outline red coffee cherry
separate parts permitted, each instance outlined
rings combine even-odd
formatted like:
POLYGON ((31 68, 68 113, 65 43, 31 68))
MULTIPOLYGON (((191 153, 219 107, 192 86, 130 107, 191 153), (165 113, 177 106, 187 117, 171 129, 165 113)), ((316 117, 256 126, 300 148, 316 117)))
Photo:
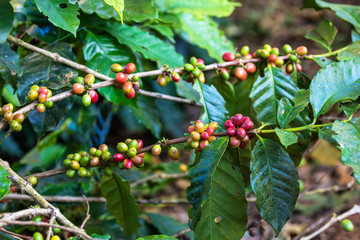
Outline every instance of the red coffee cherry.
POLYGON ((117 153, 113 155, 113 160, 116 162, 123 162, 124 160, 124 155, 119 153, 117 153))
POLYGON ((131 82, 125 82, 122 89, 125 95, 126 94, 130 94, 133 90, 133 86, 131 82))
POLYGON ((133 166, 133 162, 129 159, 125 159, 124 162, 124 168, 128 170, 130 170, 133 166))
POLYGON ((235 54, 233 53, 227 52, 223 54, 222 59, 227 62, 235 60, 235 54))
MULTIPOLYGON (((73 86, 72 92, 75 94, 82 94, 84 90, 84 86, 78 83, 75 83, 73 86)), ((41 93, 39 96, 40 98, 41 93)))
POLYGON ((133 63, 129 63, 125 66, 124 71, 126 74, 130 74, 134 72, 135 72, 136 68, 136 65, 133 63))
POLYGON ((307 54, 308 52, 308 51, 307 47, 303 46, 301 46, 297 48, 296 51, 299 56, 303 56, 307 54))
POLYGON ((132 90, 129 94, 125 94, 125 97, 129 99, 130 99, 134 98, 136 93, 134 89, 132 89, 132 90))
POLYGON ((247 77, 247 72, 243 69, 245 68, 239 67, 237 67, 234 72, 235 77, 240 81, 245 81, 247 77))
POLYGON ((36 110, 40 113, 43 113, 44 112, 46 108, 44 104, 43 103, 39 103, 37 106, 36 110))
POLYGON ((243 57, 244 60, 248 60, 253 58, 252 54, 249 53, 244 56, 243 57))
POLYGON ((246 148, 247 144, 248 143, 241 142, 239 148, 244 149, 246 148))
POLYGON ((295 65, 298 72, 301 72, 302 70, 303 69, 301 64, 297 63, 295 65))
POLYGON ((201 139, 206 140, 208 140, 210 136, 208 132, 205 131, 201 133, 201 139))
POLYGON ((138 144, 137 150, 140 150, 143 146, 144 145, 142 140, 138 139, 140 140, 137 140, 138 144))
POLYGON ((234 128, 227 128, 226 131, 227 135, 231 136, 235 136, 236 134, 236 129, 234 128))
POLYGON ((38 99, 39 102, 41 103, 45 103, 47 99, 47 93, 40 93, 38 99))
POLYGON ((238 140, 235 136, 231 136, 233 137, 230 137, 229 143, 231 147, 235 148, 240 146, 240 142, 241 143, 239 139, 238 140))
POLYGON ((195 126, 192 125, 188 127, 188 133, 190 133, 191 134, 194 130, 195 132, 195 126))
POLYGON ((231 120, 227 120, 227 122, 226 120, 224 124, 225 128, 235 128, 235 126, 231 120))
POLYGON ((126 74, 122 72, 118 72, 120 73, 117 73, 115 77, 115 81, 118 83, 123 84, 126 82, 127 82, 128 78, 126 74))
POLYGON ((96 103, 98 100, 98 95, 96 91, 94 90, 90 90, 89 94, 91 99, 91 103, 96 103))
POLYGON ((268 56, 268 61, 271 62, 275 62, 277 58, 277 55, 273 54, 270 54, 269 58, 268 56))
POLYGON ((179 82, 180 80, 180 76, 177 72, 173 72, 171 75, 171 79, 175 82, 179 82))
POLYGON ((236 126, 240 126, 244 121, 244 119, 243 115, 239 114, 235 114, 237 115, 234 115, 232 119, 232 123, 236 126))
POLYGON ((205 64, 203 60, 199 58, 197 60, 197 64, 205 64))
POLYGON ((256 65, 253 63, 247 63, 245 66, 245 68, 246 72, 251 73, 255 73, 256 71, 256 65))
POLYGON ((90 166, 92 166, 93 167, 98 166, 100 161, 98 157, 93 157, 90 161, 90 166))
POLYGON ((214 129, 212 127, 208 126, 209 127, 205 130, 209 135, 210 136, 214 133, 214 129))
POLYGON ((238 128, 236 131, 236 134, 237 138, 242 139, 244 139, 247 135, 246 134, 246 130, 242 128, 238 128))
POLYGON ((253 122, 250 120, 246 121, 241 125, 241 128, 245 129, 247 131, 251 130, 253 127, 253 122))
POLYGON ((45 93, 47 95, 49 91, 47 88, 48 87, 41 86, 43 87, 39 87, 38 92, 39 96, 41 93, 45 93))
POLYGON ((246 135, 242 140, 241 138, 241 142, 245 143, 249 142, 250 138, 246 135))
POLYGON ((22 123, 24 120, 24 115, 20 113, 19 113, 15 115, 13 119, 20 123, 22 123))
POLYGON ((207 140, 203 140, 201 141, 200 142, 199 147, 201 152, 202 151, 206 148, 206 146, 210 145, 209 144, 209 141, 207 140))
POLYGON ((143 158, 138 155, 137 155, 133 157, 132 156, 131 160, 136 167, 142 167, 144 163, 144 162, 143 158))

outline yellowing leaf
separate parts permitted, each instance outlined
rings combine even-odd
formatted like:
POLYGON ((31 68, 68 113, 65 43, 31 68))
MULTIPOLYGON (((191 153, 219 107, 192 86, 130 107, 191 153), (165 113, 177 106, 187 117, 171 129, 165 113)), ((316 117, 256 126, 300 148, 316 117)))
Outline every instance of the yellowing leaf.
POLYGON ((121 23, 123 23, 123 14, 125 3, 124 5, 124 0, 104 0, 105 3, 109 5, 114 7, 114 8, 118 13, 119 14, 121 19, 121 23))

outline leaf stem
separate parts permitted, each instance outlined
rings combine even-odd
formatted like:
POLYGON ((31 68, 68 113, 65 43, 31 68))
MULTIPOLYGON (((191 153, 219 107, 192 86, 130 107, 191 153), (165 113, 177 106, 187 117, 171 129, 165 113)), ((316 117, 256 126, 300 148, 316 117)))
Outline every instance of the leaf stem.
POLYGON ((313 59, 319 57, 327 57, 331 56, 336 55, 341 52, 347 49, 349 47, 347 46, 344 47, 339 49, 335 51, 329 51, 331 52, 321 54, 313 55, 306 56, 305 59, 313 59))

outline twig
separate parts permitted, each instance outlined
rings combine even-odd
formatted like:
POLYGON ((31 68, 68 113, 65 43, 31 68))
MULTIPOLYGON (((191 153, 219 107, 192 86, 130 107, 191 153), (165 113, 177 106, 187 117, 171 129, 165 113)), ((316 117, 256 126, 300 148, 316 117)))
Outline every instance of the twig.
POLYGON ((334 213, 333 217, 325 224, 319 229, 313 233, 305 237, 303 237, 299 240, 310 240, 318 235, 327 229, 335 223, 344 219, 352 215, 360 213, 360 205, 354 205, 351 209, 344 213, 338 216, 334 213))
POLYGON ((180 231, 174 235, 172 236, 175 238, 177 238, 191 231, 191 230, 192 229, 188 228, 186 229, 185 229, 181 231, 180 231))
MULTIPOLYGON (((2 213, 0 216, 0 220, 16 220, 24 217, 35 216, 50 216, 52 212, 52 209, 48 208, 33 208, 31 209, 27 209, 16 212, 10 213, 2 213)), ((0 227, 4 227, 6 225, 4 225, 0 223, 0 227)), ((27 196, 27 197, 29 196, 25 195, 23 196, 27 196)))
POLYGON ((17 225, 28 226, 47 227, 58 228, 63 230, 66 231, 73 233, 77 235, 82 236, 82 238, 87 239, 96 240, 90 237, 83 231, 79 229, 76 229, 59 225, 52 224, 43 222, 25 221, 7 220, 0 220, 0 224, 1 223, 8 225, 17 225))
POLYGON ((15 172, 11 169, 8 163, 0 158, 0 166, 4 168, 7 172, 9 175, 10 180, 18 185, 18 186, 24 193, 28 195, 42 207, 45 208, 49 208, 52 210, 52 214, 54 214, 61 224, 69 228, 71 228, 77 231, 81 231, 82 233, 81 238, 86 239, 94 239, 89 236, 88 236, 84 230, 81 230, 70 221, 56 208, 52 205, 39 194, 28 182, 23 179, 15 172))
MULTIPOLYGON (((51 225, 48 229, 47 233, 46 240, 50 240, 51 237, 53 233, 53 231, 51 225)), ((49 224, 54 224, 56 217, 55 215, 52 215, 49 221, 49 224)))
POLYGON ((33 240, 34 239, 30 236, 27 236, 15 233, 7 230, 3 228, 0 228, 0 231, 7 234, 12 236, 17 239, 21 240, 25 239, 29 240, 33 240))
POLYGON ((130 187, 133 187, 155 179, 163 179, 168 178, 166 179, 173 178, 181 178, 187 176, 187 172, 183 172, 185 173, 169 174, 167 174, 163 173, 151 175, 149 176, 134 182, 130 184, 130 187))
POLYGON ((83 229, 86 223, 90 218, 90 213, 89 215, 90 208, 89 203, 85 196, 83 194, 82 198, 83 197, 87 205, 87 212, 86 217, 83 221, 80 227, 80 229, 83 229))

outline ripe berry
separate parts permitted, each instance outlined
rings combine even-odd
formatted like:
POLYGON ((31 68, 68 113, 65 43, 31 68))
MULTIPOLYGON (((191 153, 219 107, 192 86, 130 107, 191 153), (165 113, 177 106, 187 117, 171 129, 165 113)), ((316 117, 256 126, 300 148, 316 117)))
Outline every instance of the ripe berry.
POLYGON ((268 56, 268 61, 271 62, 275 62, 277 58, 277 55, 273 54, 270 54, 269 58, 268 56))
POLYGON ((245 56, 249 53, 250 49, 248 46, 244 46, 242 47, 240 52, 242 56, 245 56))
POLYGON ((43 237, 41 233, 39 232, 35 232, 33 235, 33 240, 43 240, 43 237))
POLYGON ((192 125, 188 127, 188 133, 190 133, 191 134, 194 130, 195 132, 195 126, 192 125))
POLYGON ((117 73, 115 77, 115 81, 118 83, 123 84, 126 82, 127 82, 128 78, 127 75, 122 72, 118 72, 120 73, 117 73))
POLYGON ((168 153, 169 157, 173 160, 175 160, 179 159, 179 152, 177 148, 175 147, 171 147, 168 151, 168 153))
POLYGON ((10 190, 12 193, 16 193, 18 189, 17 190, 17 186, 12 186, 11 185, 10 190))
POLYGON ((236 134, 237 138, 242 139, 244 139, 247 135, 246 134, 246 130, 242 128, 238 128, 236 131, 236 134))
POLYGON ((194 66, 191 64, 188 63, 184 65, 184 70, 187 72, 192 72, 190 71, 194 70, 194 66))
POLYGON ((243 57, 244 60, 249 60, 253 58, 252 54, 249 53, 244 56, 243 57))
POLYGON ((205 64, 203 60, 203 59, 198 58, 197 61, 197 65, 202 64, 204 65, 205 64))
POLYGON ((240 126, 244 121, 244 119, 243 115, 239 114, 235 114, 237 115, 234 115, 232 119, 232 123, 236 126, 240 126))
POLYGON ((156 156, 160 155, 161 151, 161 146, 159 145, 155 145, 152 149, 152 154, 156 156))
POLYGON ((235 128, 235 126, 231 120, 227 120, 227 122, 226 120, 224 124, 225 128, 229 129, 227 128, 235 128))
POLYGON ((47 93, 40 93, 38 99, 39 102, 41 103, 45 103, 47 99, 47 93))
POLYGON ((89 94, 91 99, 91 103, 96 103, 98 100, 98 95, 96 91, 92 90, 90 90, 89 94))
POLYGON ((351 220, 347 219, 345 219, 341 221, 341 224, 344 229, 344 230, 349 231, 349 232, 354 230, 354 226, 351 220))
POLYGON ((37 103, 37 108, 36 109, 39 113, 43 113, 44 112, 46 108, 44 104, 43 103, 39 103, 38 105, 37 103))
POLYGON ((77 174, 81 177, 86 177, 87 173, 87 169, 83 167, 80 167, 77 172, 77 174))
POLYGON ((283 51, 287 54, 290 54, 292 52, 292 48, 289 44, 285 44, 283 47, 283 51))
POLYGON ((236 134, 236 129, 234 128, 227 128, 226 131, 227 135, 231 136, 235 136, 236 134))
POLYGON ((134 98, 136 93, 134 89, 134 87, 131 92, 129 94, 125 94, 125 97, 129 99, 130 99, 134 98))
POLYGON ((286 68, 285 68, 287 73, 290 74, 294 71, 294 68, 292 63, 288 63, 286 66, 286 68))
POLYGON ((75 175, 76 171, 72 169, 68 169, 70 170, 67 170, 66 175, 68 178, 73 178, 75 175))
POLYGON ((234 136, 230 137, 229 143, 231 147, 235 148, 240 146, 240 140, 234 136))
POLYGON ((123 70, 122 66, 119 64, 115 63, 111 65, 111 71, 115 73, 117 73, 123 70))
POLYGON ((209 137, 214 133, 214 129, 212 127, 208 126, 205 131, 208 133, 209 137))
MULTIPOLYGON (((95 156, 97 149, 93 147, 91 149, 90 147, 89 153, 93 156, 95 156)), ((68 158, 69 158, 69 157, 68 156, 68 158)))
POLYGON ((180 76, 177 72, 173 72, 171 75, 171 79, 175 82, 179 82, 180 80, 180 76))
POLYGON ((126 94, 130 94, 132 92, 133 88, 132 83, 130 82, 125 82, 122 89, 125 95, 126 94))
POLYGON ((86 107, 90 105, 91 103, 91 99, 90 95, 86 94, 82 97, 82 104, 86 107))
POLYGON ((283 59, 278 57, 275 61, 276 62, 274 62, 277 67, 281 67, 284 63, 284 60, 283 59))
POLYGON ((113 174, 114 173, 112 167, 107 166, 107 167, 104 168, 104 174, 107 176, 111 177, 113 174))
POLYGON ((93 157, 90 161, 90 166, 92 166, 93 167, 98 166, 100 161, 98 157, 93 157))
POLYGON ((207 145, 208 147, 209 141, 207 140, 203 140, 201 141, 200 142, 199 147, 201 152, 202 151, 206 148, 207 145))
POLYGON ((190 135, 191 139, 194 141, 199 141, 201 138, 201 134, 199 132, 195 131, 193 131, 190 135))
POLYGON ((247 72, 241 67, 237 67, 234 72, 235 77, 240 81, 245 81, 247 77, 247 72))
POLYGON ((105 144, 101 144, 98 149, 103 152, 108 151, 108 146, 105 144))
POLYGON ((124 71, 126 74, 130 74, 134 72, 135 72, 136 68, 136 65, 133 63, 129 63, 125 66, 124 71))
POLYGON ((38 92, 34 90, 30 90, 27 95, 28 97, 31 101, 35 101, 38 97, 39 96, 38 92))
POLYGON ((49 91, 47 88, 48 87, 41 86, 43 87, 39 87, 38 92, 39 96, 41 93, 45 93, 47 95, 49 91))
POLYGON ((143 141, 139 139, 138 141, 137 139, 138 145, 137 150, 140 150, 143 146, 143 141))
POLYGON ((249 142, 250 138, 246 135, 241 141, 244 143, 245 143, 249 142))
POLYGON ((244 149, 246 148, 247 144, 248 143, 241 142, 239 148, 244 149))
POLYGON ((253 63, 247 63, 245 66, 245 68, 246 72, 251 73, 255 73, 256 71, 256 65, 253 63))
POLYGON ((222 59, 227 62, 235 60, 235 55, 233 53, 227 52, 223 54, 222 59))
POLYGON ((250 120, 246 121, 241 125, 241 128, 245 129, 247 131, 251 130, 253 127, 253 122, 250 120))
POLYGON ((302 70, 303 69, 301 64, 297 63, 295 65, 298 72, 301 72, 302 70))
POLYGON ((95 81, 95 76, 92 74, 87 74, 84 79, 84 83, 88 85, 92 85, 95 81))
POLYGON ((73 85, 72 92, 75 94, 82 94, 84 90, 84 86, 78 83, 76 83, 73 85))
POLYGON ((158 85, 162 87, 166 86, 169 81, 169 77, 167 75, 161 74, 163 75, 159 75, 157 79, 157 81, 158 85))
POLYGON ((218 128, 218 123, 216 122, 212 122, 207 126, 213 128, 215 132, 218 128))
POLYGON ((205 131, 201 133, 201 139, 206 140, 208 140, 210 136, 208 132, 206 131, 205 131))
POLYGON ((119 153, 115 153, 117 154, 114 154, 113 159, 115 162, 120 162, 124 161, 124 155, 119 153))
POLYGON ((6 113, 5 111, 4 118, 7 122, 11 122, 13 119, 13 113, 11 111, 7 111, 6 113))
POLYGON ((136 167, 142 167, 144 162, 143 158, 138 155, 135 156, 131 158, 131 159, 133 163, 136 167))
POLYGON ((187 166, 184 164, 180 164, 179 167, 179 171, 184 172, 188 171, 187 170, 187 166))
POLYGON ((145 152, 141 153, 137 155, 143 158, 144 156, 145 158, 145 152))
POLYGON ((125 159, 123 163, 123 165, 125 169, 130 170, 133 166, 133 162, 129 159, 125 159))
POLYGON ((190 65, 191 63, 194 67, 197 66, 197 61, 196 57, 191 57, 189 63, 190 61, 190 65))
POLYGON ((304 46, 301 46, 297 48, 296 51, 299 56, 303 56, 307 54, 308 53, 308 49, 304 46))
POLYGON ((51 108, 53 105, 53 101, 51 100, 47 100, 44 104, 46 108, 51 108))
POLYGON ((28 179, 29 183, 33 186, 37 184, 37 178, 33 176, 34 177, 31 177, 28 179))
POLYGON ((205 126, 202 121, 198 120, 197 122, 196 120, 195 127, 195 131, 199 133, 201 133, 205 130, 205 126))

